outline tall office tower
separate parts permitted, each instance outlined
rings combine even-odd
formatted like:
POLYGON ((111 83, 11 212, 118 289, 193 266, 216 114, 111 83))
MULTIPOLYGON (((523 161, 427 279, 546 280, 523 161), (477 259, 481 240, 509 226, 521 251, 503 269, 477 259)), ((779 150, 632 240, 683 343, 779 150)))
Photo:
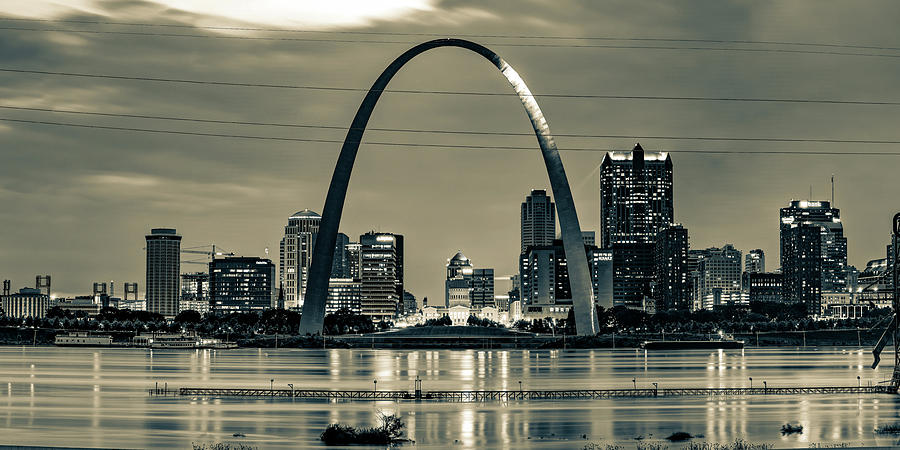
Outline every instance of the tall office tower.
POLYGON ((186 273, 181 275, 181 290, 180 311, 193 310, 203 314, 209 312, 211 306, 210 299, 209 274, 204 272, 196 272, 192 273, 186 273))
POLYGON ((209 263, 209 280, 210 304, 215 311, 243 312, 258 311, 274 307, 275 302, 275 265, 271 260, 255 257, 227 257, 223 259, 216 259, 209 263))
POLYGON ((325 310, 327 314, 334 313, 341 309, 346 309, 356 314, 360 314, 361 303, 361 292, 360 294, 361 285, 360 281, 350 278, 335 278, 333 277, 329 279, 328 294, 325 310))
POLYGON ((389 320, 395 317, 403 298, 403 275, 404 269, 403 256, 404 248, 402 235, 372 231, 360 236, 360 246, 361 313, 374 321, 389 320))
POLYGON ((182 236, 176 234, 176 230, 171 228, 157 228, 151 230, 151 234, 145 236, 146 240, 146 305, 147 311, 160 314, 166 317, 175 317, 179 311, 180 287, 180 247, 182 236))
POLYGON ((314 246, 321 220, 320 215, 308 209, 304 209, 290 216, 280 243, 280 268, 279 283, 284 293, 285 302, 284 309, 297 309, 302 307, 306 289, 309 268, 311 263, 314 246))
POLYGON ((94 282, 92 288, 92 295, 96 297, 100 295, 109 295, 108 290, 108 286, 106 282, 94 282))
POLYGON ((789 302, 806 302, 809 315, 817 315, 821 313, 821 297, 823 293, 848 293, 847 240, 843 233, 839 210, 831 207, 828 201, 800 201, 792 200, 790 206, 780 209, 781 261, 783 276, 783 300, 789 302))
MULTIPOLYGON (((521 300, 522 309, 525 314, 534 318, 553 317, 567 313, 573 302, 567 266, 567 258, 561 240, 554 240, 553 245, 530 247, 520 260, 519 279, 514 288, 518 287, 518 292, 509 291, 510 301, 521 300), (548 316, 539 316, 546 313, 548 316)), ((612 299, 612 255, 610 251, 600 249, 595 246, 585 246, 585 256, 588 260, 593 292, 596 304, 608 309, 611 305, 608 299, 612 299)))
POLYGON ((688 251, 689 247, 688 230, 678 223, 673 225, 657 233, 654 252, 655 268, 655 285, 654 294, 657 311, 663 311, 672 309, 691 310, 691 280, 688 268, 688 251))
POLYGON ((763 249, 755 249, 747 252, 744 262, 744 272, 749 273, 765 273, 765 255, 763 249))
POLYGON ((721 248, 713 248, 705 249, 703 255, 699 260, 693 287, 695 291, 694 298, 698 300, 702 309, 712 310, 716 306, 731 304, 741 304, 746 302, 741 290, 741 279, 742 269, 741 252, 729 244, 727 244, 721 248))
POLYGON ((347 269, 348 277, 354 279, 360 279, 360 256, 361 244, 354 242, 350 242, 345 247, 345 255, 347 262, 347 269))
POLYGON ((486 307, 497 307, 494 297, 494 268, 475 268, 471 278, 472 291, 471 292, 470 307, 477 310, 486 307))
POLYGON ((449 260, 446 266, 445 293, 445 307, 460 306, 469 306, 470 302, 471 278, 474 271, 474 268, 469 259, 459 251, 449 260))
POLYGON ((404 291, 403 304, 403 315, 407 315, 405 316, 416 314, 418 311, 418 306, 416 297, 408 291, 404 291))
POLYGON ((551 199, 547 194, 545 190, 532 190, 530 194, 521 205, 521 253, 525 253, 529 246, 547 245, 551 245, 555 237, 555 206, 551 199))
POLYGON ((654 264, 653 257, 656 234, 674 221, 673 184, 673 167, 671 157, 665 152, 646 152, 638 143, 631 152, 608 152, 601 163, 600 180, 601 248, 611 249, 613 253, 614 285, 614 304, 632 307, 642 307, 645 297, 650 296, 650 286, 654 276, 654 264))
POLYGON ((339 232, 336 237, 336 242, 332 265, 331 277, 338 278, 350 278, 350 270, 348 256, 346 252, 346 248, 350 243, 349 237, 346 234, 339 232))
MULTIPOLYGON (((605 249, 600 249, 595 246, 589 246, 589 259, 594 299, 596 305, 602 306, 606 309, 612 308, 613 290, 613 255, 611 250, 605 249)), ((605 327, 605 324, 600 325, 605 327)))

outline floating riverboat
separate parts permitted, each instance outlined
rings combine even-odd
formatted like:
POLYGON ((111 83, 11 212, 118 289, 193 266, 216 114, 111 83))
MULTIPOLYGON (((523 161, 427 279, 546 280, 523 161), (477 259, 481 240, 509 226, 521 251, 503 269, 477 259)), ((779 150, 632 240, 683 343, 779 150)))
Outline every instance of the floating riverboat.
POLYGON ((112 339, 111 335, 92 334, 86 331, 78 331, 74 332, 70 332, 64 335, 57 335, 55 338, 54 344, 58 346, 77 346, 108 347, 113 345, 112 339))

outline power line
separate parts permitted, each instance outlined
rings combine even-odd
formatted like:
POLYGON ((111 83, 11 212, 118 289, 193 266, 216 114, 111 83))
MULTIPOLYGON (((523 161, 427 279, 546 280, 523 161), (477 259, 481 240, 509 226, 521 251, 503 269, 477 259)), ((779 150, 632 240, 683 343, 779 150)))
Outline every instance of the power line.
MULTIPOLYGON (((560 44, 508 42, 493 42, 485 44, 496 47, 570 48, 638 49, 651 50, 739 52, 760 53, 809 54, 836 56, 847 56, 893 58, 900 58, 900 54, 876 53, 861 53, 827 50, 810 50, 775 48, 706 47, 692 46, 636 45, 606 44, 560 44)), ((206 35, 147 32, 58 29, 39 29, 15 27, 0 27, 0 30, 35 32, 50 32, 121 35, 153 37, 176 37, 210 39, 250 40, 263 41, 287 41, 310 42, 385 44, 399 44, 412 45, 419 44, 419 41, 388 41, 382 40, 297 38, 275 37, 206 35)))
MULTIPOLYGON (((852 44, 820 43, 789 41, 741 40, 713 39, 671 38, 596 36, 527 35, 491 34, 464 34, 452 33, 455 37, 470 38, 529 39, 554 40, 618 41, 707 43, 726 44, 783 45, 880 50, 900 50, 900 47, 852 44)), ((208 26, 177 24, 160 24, 78 20, 9 18, 0 18, 0 20, 26 22, 51 23, 70 23, 79 24, 177 28, 229 31, 245 31, 299 33, 393 36, 441 37, 448 35, 444 33, 405 32, 345 30, 321 30, 224 26, 208 26)))
MULTIPOLYGON (((76 110, 11 106, 5 105, 0 105, 0 109, 23 111, 58 113, 110 117, 163 120, 215 124, 261 126, 313 129, 337 130, 346 131, 352 128, 339 126, 266 122, 209 119, 177 116, 165 116, 141 114, 111 113, 76 110)), ((900 144, 900 140, 846 139, 814 138, 774 138, 740 137, 684 136, 650 135, 624 135, 602 134, 566 133, 554 133, 554 137, 591 138, 624 139, 648 139, 671 140, 770 142, 808 143, 872 144, 900 144)), ((386 128, 370 127, 368 131, 429 134, 508 136, 534 136, 534 133, 463 130, 418 129, 400 128, 386 128)))
MULTIPOLYGON (((321 143, 334 143, 343 144, 342 140, 319 139, 216 133, 195 132, 187 131, 94 125, 6 118, 0 118, 0 121, 7 122, 106 130, 209 137, 278 141, 321 143)), ((875 152, 871 151, 857 152, 835 151, 808 151, 786 150, 780 151, 758 150, 751 151, 737 150, 693 149, 689 150, 673 149, 661 149, 657 151, 677 153, 718 154, 762 154, 771 155, 775 154, 806 155, 865 156, 900 156, 900 151, 894 152, 875 152)), ((360 144, 379 146, 456 149, 518 150, 535 151, 534 147, 483 145, 437 144, 398 142, 385 142, 365 141, 360 144)), ((574 148, 568 147, 559 149, 560 151, 601 152, 614 151, 611 149, 587 148, 574 148)))
MULTIPOLYGON (((875 101, 853 100, 782 98, 709 97, 691 96, 624 95, 537 93, 533 97, 548 98, 587 99, 639 100, 711 101, 726 102, 783 103, 814 104, 861 105, 900 106, 900 101, 875 101)), ((361 88, 307 85, 277 84, 186 79, 83 73, 7 68, 0 67, 0 72, 107 79, 135 81, 162 82, 219 86, 288 89, 331 91, 368 92, 369 89, 361 88)), ((431 90, 388 89, 383 91, 388 93, 487 96, 516 96, 519 94, 506 92, 441 91, 431 90)))

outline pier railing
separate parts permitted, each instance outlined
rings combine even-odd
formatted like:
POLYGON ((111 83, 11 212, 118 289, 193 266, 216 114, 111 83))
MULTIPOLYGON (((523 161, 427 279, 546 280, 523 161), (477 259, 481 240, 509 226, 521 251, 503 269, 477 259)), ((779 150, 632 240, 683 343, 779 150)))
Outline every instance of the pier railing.
POLYGON ((178 395, 194 397, 253 397, 260 398, 271 397, 305 399, 395 400, 428 400, 470 402, 529 400, 580 399, 673 397, 692 396, 721 397, 726 396, 771 395, 869 394, 897 394, 897 389, 887 385, 875 386, 832 386, 725 388, 696 388, 690 387, 668 388, 607 389, 591 390, 489 390, 427 391, 369 390, 329 390, 226 388, 183 387, 178 390, 178 395))

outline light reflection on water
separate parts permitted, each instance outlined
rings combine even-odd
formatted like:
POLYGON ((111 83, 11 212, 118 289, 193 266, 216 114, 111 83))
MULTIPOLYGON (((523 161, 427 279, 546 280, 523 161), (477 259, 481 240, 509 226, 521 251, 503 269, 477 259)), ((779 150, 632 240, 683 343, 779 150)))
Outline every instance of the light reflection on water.
POLYGON ((899 422, 900 398, 891 396, 789 396, 716 398, 677 398, 475 403, 306 401, 287 399, 198 399, 148 396, 156 382, 171 389, 188 386, 268 388, 272 378, 276 387, 343 389, 372 389, 397 390, 412 390, 417 376, 426 390, 489 389, 527 389, 631 388, 633 377, 638 387, 719 387, 749 386, 751 376, 755 386, 820 385, 847 385, 879 383, 892 373, 890 367, 868 370, 869 352, 858 349, 751 349, 740 351, 645 352, 638 350, 476 350, 442 351, 247 349, 214 351, 0 347, 0 380, 7 381, 0 420, 0 444, 147 448, 189 448, 192 442, 240 442, 264 448, 300 448, 320 445, 318 436, 328 423, 339 422, 360 426, 373 426, 378 411, 401 414, 417 447, 440 448, 452 445, 462 448, 510 447, 579 448, 587 441, 634 446, 635 437, 644 436, 643 442, 657 442, 675 430, 704 435, 705 442, 728 442, 738 438, 785 447, 807 447, 812 444, 895 445, 895 438, 876 435, 872 430, 881 424, 899 422), (788 422, 805 426, 802 435, 780 436, 780 426, 788 422), (233 438, 232 433, 244 433, 246 438, 233 438))

